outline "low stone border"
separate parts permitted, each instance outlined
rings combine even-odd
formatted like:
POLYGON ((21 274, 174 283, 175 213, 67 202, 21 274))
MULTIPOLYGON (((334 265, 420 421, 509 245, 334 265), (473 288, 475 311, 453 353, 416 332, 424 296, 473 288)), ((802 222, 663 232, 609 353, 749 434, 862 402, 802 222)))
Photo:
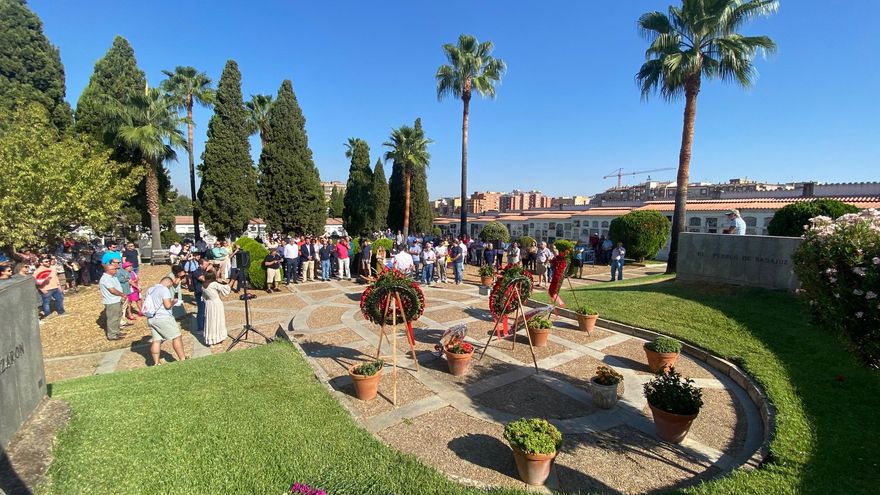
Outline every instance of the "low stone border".
MULTIPOLYGON (((769 447, 774 435, 776 420, 776 410, 770 402, 766 394, 750 376, 735 364, 707 352, 688 343, 675 339, 682 344, 682 352, 705 363, 733 380, 744 389, 759 412, 763 423, 763 441, 760 447, 744 465, 753 468, 760 466, 766 459, 769 454, 769 447)), ((597 326, 645 340, 653 340, 660 336, 669 336, 656 332, 624 324, 610 320, 599 318, 597 322, 597 326)), ((577 315, 573 310, 558 308, 558 315, 573 320, 577 320, 577 315)), ((529 299, 523 303, 527 306, 535 308, 544 308, 548 304, 529 299)))

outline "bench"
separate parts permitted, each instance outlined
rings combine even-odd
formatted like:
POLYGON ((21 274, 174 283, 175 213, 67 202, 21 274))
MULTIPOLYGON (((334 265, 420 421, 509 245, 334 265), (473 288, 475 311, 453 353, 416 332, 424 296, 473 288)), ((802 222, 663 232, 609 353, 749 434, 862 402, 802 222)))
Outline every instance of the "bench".
POLYGON ((164 264, 170 263, 170 258, 168 249, 160 249, 158 250, 154 250, 151 252, 150 261, 151 265, 164 264))

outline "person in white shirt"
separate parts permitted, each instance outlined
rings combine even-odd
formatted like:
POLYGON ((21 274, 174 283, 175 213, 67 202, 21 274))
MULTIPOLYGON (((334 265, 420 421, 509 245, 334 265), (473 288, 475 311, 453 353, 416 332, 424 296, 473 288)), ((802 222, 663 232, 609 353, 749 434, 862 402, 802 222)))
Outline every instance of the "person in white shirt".
POLYGON ((518 265, 520 262, 520 250, 518 242, 513 242, 507 254, 508 256, 508 264, 513 265, 518 265))
POLYGON ((288 239, 283 248, 284 266, 286 285, 290 285, 292 283, 298 283, 296 274, 297 275, 299 260, 299 251, 298 238, 293 239, 288 239))
POLYGON ((615 281, 615 274, 617 280, 623 280, 623 267, 626 250, 623 246, 622 242, 618 242, 616 247, 611 251, 611 281, 615 281))
POLYGON ((723 233, 727 234, 742 235, 746 235, 747 225, 740 215, 739 211, 735 209, 728 211, 726 215, 730 222, 728 227, 723 230, 723 233))
POLYGON ((414 263, 411 255, 406 250, 405 246, 402 246, 399 251, 395 256, 394 254, 393 268, 404 273, 404 274, 411 275, 411 272, 414 266, 414 263))
POLYGON ((447 249, 448 242, 444 240, 434 250, 436 258, 436 268, 438 272, 438 278, 440 283, 448 283, 447 276, 447 263, 448 247, 447 249))
POLYGON ((168 249, 169 254, 169 258, 171 265, 177 265, 180 260, 180 255, 182 250, 182 246, 179 242, 175 241, 168 249))
POLYGON ((423 250, 421 254, 423 265, 423 280, 429 286, 433 284, 434 267, 437 258, 431 242, 426 242, 423 250))
POLYGON ((145 295, 144 312, 148 319, 148 325, 152 333, 151 346, 150 350, 154 365, 159 365, 161 345, 164 340, 170 340, 178 361, 182 361, 186 359, 182 343, 180 328, 172 313, 172 309, 178 301, 172 298, 170 288, 174 283, 170 277, 164 277, 159 283, 149 289, 145 295))
POLYGON ((548 276, 548 265, 553 256, 545 241, 542 241, 539 249, 536 254, 536 270, 539 276, 539 280, 536 287, 541 287, 543 283, 549 283, 548 276))

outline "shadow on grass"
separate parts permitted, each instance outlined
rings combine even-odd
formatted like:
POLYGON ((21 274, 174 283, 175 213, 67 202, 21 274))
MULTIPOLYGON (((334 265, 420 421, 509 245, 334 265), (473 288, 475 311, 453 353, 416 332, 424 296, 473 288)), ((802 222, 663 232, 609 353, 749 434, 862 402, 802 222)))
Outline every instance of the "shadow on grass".
MULTIPOLYGON (((880 457, 871 438, 877 439, 876 412, 880 407, 880 376, 859 365, 833 336, 810 324, 806 310, 795 297, 785 292, 750 288, 688 284, 669 280, 641 285, 606 285, 601 287, 577 289, 582 300, 596 290, 613 294, 612 298, 624 299, 623 294, 632 294, 648 302, 657 294, 679 298, 716 310, 743 327, 757 342, 737 341, 725 333, 725 328, 715 328, 716 332, 699 332, 687 320, 687 315, 675 315, 676 321, 645 325, 622 308, 606 311, 604 316, 673 335, 734 362, 749 372, 768 393, 778 412, 775 436, 767 462, 789 471, 795 489, 803 493, 869 493, 880 483, 880 457), (798 407, 803 407, 806 424, 802 424, 798 407)), ((659 321, 656 316, 645 321, 659 321)))
POLYGON ((0 449, 0 493, 13 494, 30 494, 31 492, 13 467, 4 449, 0 449))

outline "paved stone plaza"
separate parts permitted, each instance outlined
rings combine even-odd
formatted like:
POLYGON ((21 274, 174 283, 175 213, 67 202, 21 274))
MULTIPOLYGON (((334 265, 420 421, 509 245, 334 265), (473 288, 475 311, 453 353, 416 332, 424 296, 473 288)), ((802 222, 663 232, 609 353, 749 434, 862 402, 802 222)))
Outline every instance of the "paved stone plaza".
MULTIPOLYGON (((511 340, 493 341, 481 362, 476 359, 494 325, 487 310, 487 296, 481 296, 476 285, 424 287, 427 303, 425 314, 414 326, 419 371, 409 355, 409 346, 401 330, 398 339, 398 407, 392 405, 392 369, 386 366, 377 399, 367 402, 357 400, 346 367, 375 357, 380 330, 362 317, 358 301, 365 286, 345 281, 303 283, 275 295, 260 293, 250 306, 254 327, 271 336, 280 328, 290 333, 309 358, 317 376, 367 429, 393 447, 412 454, 462 483, 480 486, 525 486, 517 477, 512 455, 502 436, 503 424, 521 416, 550 418, 564 434, 564 445, 546 486, 568 492, 643 492, 689 485, 747 463, 764 441, 762 417, 740 385, 697 359, 682 355, 676 368, 704 388, 705 405, 684 443, 677 447, 657 440, 641 386, 650 377, 640 339, 599 327, 591 336, 577 330, 576 322, 558 316, 547 347, 535 348, 540 373, 535 372, 524 331, 520 330, 514 349, 511 340), (431 352, 444 329, 459 323, 467 324, 469 341, 477 347, 469 375, 455 378, 448 373, 446 363, 431 352), (611 410, 596 409, 589 395, 589 379, 602 362, 624 374, 624 389, 618 406, 611 410)), ((129 349, 47 360, 49 376, 109 372, 145 366, 147 349, 134 345, 129 349)), ((244 321, 243 303, 233 297, 226 301, 229 332, 235 335, 244 321)), ((225 347, 206 348, 188 332, 185 336, 187 352, 196 357, 224 351, 225 347)), ((391 354, 386 341, 380 353, 391 354)), ((575 284, 598 282, 599 276, 575 284)), ((636 277, 651 269, 632 272, 636 277)))

